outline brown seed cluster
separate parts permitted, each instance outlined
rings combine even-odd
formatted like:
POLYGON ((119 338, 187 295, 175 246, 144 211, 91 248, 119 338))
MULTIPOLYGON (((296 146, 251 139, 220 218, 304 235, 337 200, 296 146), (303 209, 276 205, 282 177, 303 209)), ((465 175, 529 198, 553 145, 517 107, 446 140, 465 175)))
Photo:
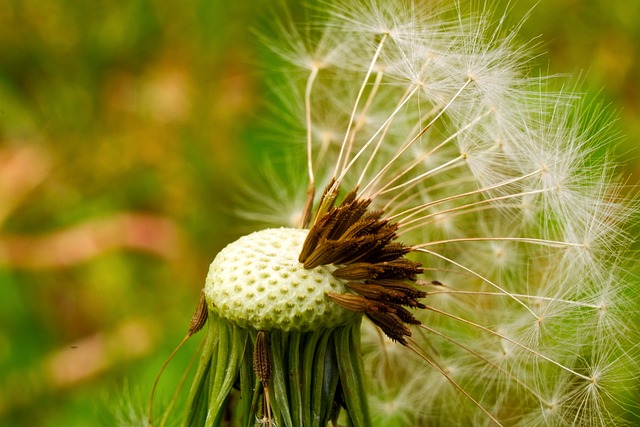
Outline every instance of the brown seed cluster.
POLYGON ((412 335, 407 325, 420 323, 407 308, 426 308, 418 299, 425 297, 426 293, 415 288, 412 284, 423 270, 421 263, 409 260, 404 256, 412 251, 410 247, 396 241, 398 225, 382 218, 383 211, 368 212, 371 199, 358 199, 356 191, 350 192, 339 205, 335 207, 336 193, 324 192, 318 212, 304 244, 299 260, 307 269, 330 264, 338 266, 333 275, 347 282, 347 287, 354 293, 326 293, 334 302, 346 309, 364 314, 390 338, 406 345, 406 337, 412 335))

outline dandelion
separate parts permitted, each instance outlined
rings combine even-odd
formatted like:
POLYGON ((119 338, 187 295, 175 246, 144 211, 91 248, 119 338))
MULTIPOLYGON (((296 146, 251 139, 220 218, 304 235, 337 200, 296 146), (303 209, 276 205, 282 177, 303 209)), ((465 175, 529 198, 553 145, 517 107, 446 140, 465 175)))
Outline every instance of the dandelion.
POLYGON ((211 264, 200 307, 189 331, 190 336, 206 324, 207 332, 183 422, 187 426, 238 425, 321 426, 345 422, 351 425, 617 425, 629 408, 623 401, 633 378, 634 326, 629 323, 630 306, 623 266, 628 237, 622 226, 635 209, 620 194, 612 165, 594 152, 609 141, 611 118, 597 105, 586 105, 575 92, 549 89, 550 77, 532 77, 528 64, 533 46, 517 44, 516 30, 488 12, 411 2, 378 0, 323 4, 310 11, 311 21, 297 25, 288 18, 275 22, 282 41, 267 44, 280 61, 283 79, 272 82, 280 101, 278 117, 287 121, 288 139, 301 142, 293 148, 306 154, 306 189, 300 176, 279 182, 268 201, 264 191, 255 191, 242 216, 280 225, 244 236, 221 251, 211 264))

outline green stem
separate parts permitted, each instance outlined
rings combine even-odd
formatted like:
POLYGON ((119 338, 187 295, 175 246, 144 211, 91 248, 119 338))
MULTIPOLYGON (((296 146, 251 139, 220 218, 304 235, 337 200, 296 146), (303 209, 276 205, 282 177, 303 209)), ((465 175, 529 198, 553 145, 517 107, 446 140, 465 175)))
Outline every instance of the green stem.
POLYGON ((285 374, 285 370, 283 352, 283 348, 286 348, 287 340, 287 335, 279 331, 273 331, 270 335, 271 341, 272 363, 273 366, 272 379, 273 388, 274 392, 272 398, 273 413, 279 426, 294 426, 289 408, 289 404, 287 386, 287 380, 285 374))
POLYGON ((214 358, 217 353, 218 337, 216 333, 217 325, 215 322, 210 320, 208 326, 203 351, 188 399, 187 412, 183 426, 187 427, 204 425, 208 408, 208 399, 207 395, 210 390, 210 386, 209 382, 211 365, 216 362, 214 358))
POLYGON ((302 353, 301 365, 302 367, 301 373, 302 399, 305 403, 302 407, 303 419, 303 425, 308 426, 312 426, 312 390, 318 387, 321 389, 323 381, 323 377, 314 377, 315 353, 322 350, 318 345, 319 340, 323 334, 322 332, 305 334, 303 348, 301 349, 302 353))
POLYGON ((315 381, 312 393, 312 427, 325 427, 328 423, 332 412, 332 408, 339 379, 336 357, 333 343, 329 344, 332 335, 332 331, 324 331, 316 348, 313 372, 313 377, 315 381))
MULTIPOLYGON (((282 427, 326 427, 331 419, 336 416, 336 393, 340 384, 344 396, 348 417, 347 421, 355 427, 370 426, 364 382, 364 375, 360 351, 359 320, 354 323, 332 329, 309 332, 288 332, 273 330, 269 332, 271 377, 268 381, 271 411, 275 425, 282 427)), ((184 427, 212 427, 229 426, 248 427, 255 424, 256 418, 266 417, 267 411, 260 399, 264 398, 264 389, 253 369, 252 363, 256 331, 249 331, 221 318, 213 312, 209 315, 209 323, 200 361, 189 397, 184 427), (233 420, 222 420, 231 402, 235 406, 231 409, 233 420), (233 385, 239 385, 240 391, 234 392, 233 385), (233 393, 239 398, 229 399, 233 393)))
POLYGON ((253 426, 255 422, 254 418, 257 408, 258 397, 260 396, 260 384, 253 372, 252 360, 253 346, 250 340, 247 340, 243 358, 241 362, 240 371, 240 404, 239 413, 242 420, 242 425, 246 427, 253 426))
POLYGON ((288 371, 289 393, 293 424, 299 426, 305 426, 303 416, 303 406, 307 406, 303 402, 301 386, 301 370, 300 357, 301 349, 300 347, 302 338, 300 333, 294 332, 289 334, 288 354, 285 356, 288 363, 288 371))
POLYGON ((335 338, 336 352, 342 389, 349 417, 354 427, 366 427, 371 425, 368 408, 364 378, 364 372, 360 347, 360 321, 340 328, 336 331, 335 338))

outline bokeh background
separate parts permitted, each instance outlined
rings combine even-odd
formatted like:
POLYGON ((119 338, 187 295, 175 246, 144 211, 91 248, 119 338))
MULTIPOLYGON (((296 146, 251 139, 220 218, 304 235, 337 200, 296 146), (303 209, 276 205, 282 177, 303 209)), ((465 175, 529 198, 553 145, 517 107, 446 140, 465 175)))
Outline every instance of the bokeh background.
MULTIPOLYGON (((153 380, 172 348, 183 338, 210 262, 219 249, 249 229, 234 216, 241 184, 269 151, 259 126, 265 114, 265 81, 260 65, 264 58, 252 29, 268 16, 269 1, 184 0, 178 3, 146 0, 3 0, 0 9, 0 426, 82 426, 123 424, 132 410, 144 411, 153 380)), ((623 139, 614 151, 628 162, 622 172, 632 186, 640 180, 640 2, 621 0, 543 0, 533 9, 521 32, 523 40, 540 36, 542 54, 534 62, 544 71, 581 75, 580 87, 590 94, 599 96, 618 113, 617 127, 623 139)), ((160 382, 159 402, 167 401, 199 342, 196 338, 179 353, 160 382)), ((533 4, 523 0, 512 6, 514 17, 523 16, 533 4)))

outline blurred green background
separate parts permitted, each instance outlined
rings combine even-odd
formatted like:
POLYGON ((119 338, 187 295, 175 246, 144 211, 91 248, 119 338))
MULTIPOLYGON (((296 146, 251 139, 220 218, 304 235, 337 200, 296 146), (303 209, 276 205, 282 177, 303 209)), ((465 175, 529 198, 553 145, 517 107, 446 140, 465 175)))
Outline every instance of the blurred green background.
MULTIPOLYGON (((144 410, 154 377, 174 345, 184 336, 210 261, 220 248, 246 231, 245 225, 233 217, 239 181, 265 152, 256 124, 264 114, 265 83, 260 75, 260 49, 250 29, 267 14, 269 1, 184 0, 178 3, 147 0, 3 0, 0 15, 0 426, 78 426, 123 424, 131 410, 144 410)), ((600 94, 620 115, 618 126, 624 139, 615 152, 629 161, 625 174, 636 184, 640 175, 640 104, 640 2, 619 0, 542 0, 522 29, 522 40, 541 35, 543 53, 535 63, 553 73, 583 74, 582 88, 600 94)), ((178 354, 161 381, 159 404, 167 400, 197 345, 197 338, 178 354)), ((514 17, 522 16, 532 5, 524 0, 513 6, 514 17)))

